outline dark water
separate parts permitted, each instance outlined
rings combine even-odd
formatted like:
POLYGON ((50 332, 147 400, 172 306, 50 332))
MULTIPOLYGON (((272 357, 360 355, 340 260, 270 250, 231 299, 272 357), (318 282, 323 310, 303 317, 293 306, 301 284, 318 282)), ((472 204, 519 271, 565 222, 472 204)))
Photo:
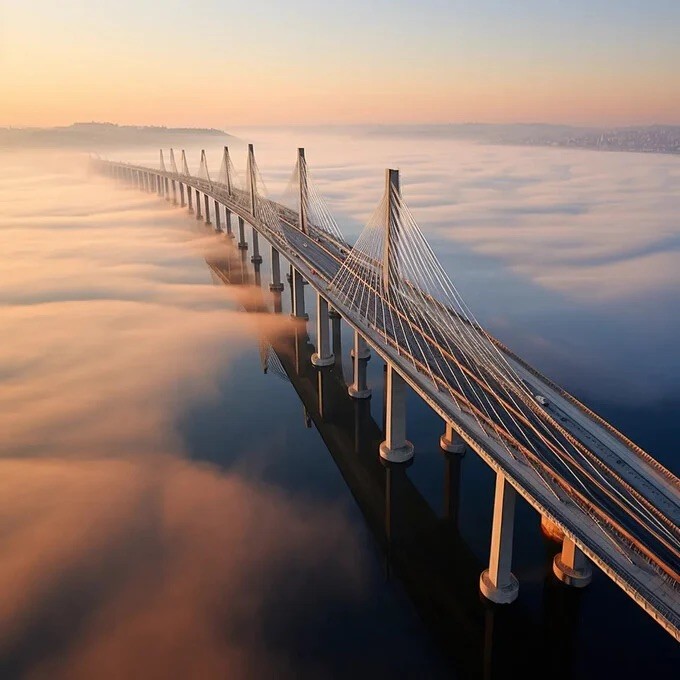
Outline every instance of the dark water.
MULTIPOLYGON (((40 318, 47 302, 77 304, 85 323, 51 321, 22 334, 18 320, 10 321, 6 344, 20 347, 0 361, 9 435, 3 459, 5 502, 0 508, 0 677, 562 677, 670 677, 680 661, 678 644, 599 572, 583 592, 566 588, 553 579, 551 563, 558 546, 542 537, 536 512, 518 500, 512 570, 520 580, 520 598, 510 607, 493 607, 479 598, 478 578, 488 559, 494 475, 472 452, 461 458, 445 456, 437 445, 444 424, 414 394, 409 394, 407 431, 417 453, 410 467, 385 465, 377 454, 383 418, 383 365, 375 355, 368 364, 372 400, 356 402, 347 396, 352 336, 343 322, 333 335, 336 366, 319 371, 310 365, 315 329, 313 292, 307 289, 308 324, 289 323, 290 289, 286 284, 277 313, 270 291, 267 250, 259 276, 232 251, 206 257, 230 273, 231 284, 215 279, 204 257, 206 231, 168 208, 158 219, 173 229, 148 246, 153 229, 136 211, 154 206, 153 196, 124 216, 131 226, 101 247, 89 241, 97 221, 90 218, 74 249, 87 262, 115 261, 100 279, 70 252, 41 259, 55 270, 42 290, 4 292, 3 307, 40 318), (16 386, 32 385, 38 375, 54 386, 59 410, 40 408, 22 429, 22 410, 47 398, 37 389, 25 403, 16 386), (140 303, 143 315, 131 319, 101 305, 111 300, 140 303), (173 248, 183 231, 204 244, 194 250, 173 248), (49 362, 67 355, 71 345, 75 355, 67 373, 49 362), (121 372, 136 379, 107 394, 101 385, 116 384, 121 372), (102 338, 87 339, 90 326, 102 329, 102 338), (48 334, 44 346, 31 347, 38 333, 48 334), (63 278, 54 262, 62 258, 69 264, 63 278), (75 377, 86 372, 82 398, 75 377), (140 386, 160 385, 148 395, 140 386), (129 348, 122 361, 116 348, 129 348)), ((564 386, 677 473, 678 410, 677 291, 658 292, 642 306, 622 297, 594 308, 506 269, 497 259, 433 233, 433 246, 481 321, 531 363, 564 386)), ((132 194, 117 194, 111 202, 138 201, 132 194)))
MULTIPOLYGON (((518 509, 513 570, 522 584, 519 603, 509 607, 485 604, 478 595, 477 582, 488 555, 494 476, 472 452, 462 458, 441 453, 436 442, 442 423, 415 394, 409 394, 408 433, 418 453, 412 466, 385 465, 376 454, 381 439, 383 364, 375 355, 370 362, 369 380, 375 390, 371 402, 355 402, 345 393, 352 372, 348 351, 353 337, 344 323, 334 330, 334 352, 343 359, 330 369, 316 370, 309 361, 314 348, 314 293, 307 291, 309 322, 292 329, 268 348, 268 360, 256 355, 222 386, 223 402, 188 415, 182 427, 194 457, 230 467, 239 461, 224 456, 219 443, 236 438, 244 447, 253 434, 249 412, 263 412, 281 444, 265 472, 266 479, 293 494, 348 504, 353 523, 371 564, 370 594, 354 607, 341 606, 330 592, 299 593, 282 595, 287 601, 285 617, 279 622, 284 630, 272 631, 272 642, 293 649, 296 656, 316 655, 329 675, 357 673, 470 677, 515 677, 529 672, 568 678, 636 674, 654 669, 655 673, 671 672, 679 660, 677 644, 601 573, 585 592, 567 588, 553 579, 551 565, 558 546, 541 536, 538 515, 523 501, 518 509), (309 608, 318 608, 318 618, 308 619, 309 608)), ((593 405, 603 415, 653 451, 671 442, 657 429, 652 432, 644 424, 667 417, 674 406, 627 411, 604 403, 593 405), (630 426, 633 412, 640 431, 630 426)), ((289 286, 282 296, 282 314, 290 313, 289 286)), ((667 436, 678 433, 678 425, 667 424, 667 436)), ((262 280, 269 281, 265 263, 262 280)))

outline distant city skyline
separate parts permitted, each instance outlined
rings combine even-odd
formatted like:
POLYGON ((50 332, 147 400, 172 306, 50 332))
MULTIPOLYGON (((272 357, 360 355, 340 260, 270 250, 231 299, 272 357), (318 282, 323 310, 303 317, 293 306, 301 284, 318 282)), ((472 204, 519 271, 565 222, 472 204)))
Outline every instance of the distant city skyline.
POLYGON ((443 0, 378 0, 325 5, 308 0, 235 2, 231 0, 200 0, 189 6, 178 1, 122 0, 114 5, 73 0, 55 5, 42 0, 27 3, 5 0, 1 9, 0 46, 0 126, 65 126, 77 120, 103 120, 124 124, 218 127, 270 124, 435 123, 487 122, 494 123, 537 122, 608 126, 680 123, 680 80, 676 75, 680 57, 680 4, 671 0, 530 0, 514 3, 492 0, 466 3, 443 0))

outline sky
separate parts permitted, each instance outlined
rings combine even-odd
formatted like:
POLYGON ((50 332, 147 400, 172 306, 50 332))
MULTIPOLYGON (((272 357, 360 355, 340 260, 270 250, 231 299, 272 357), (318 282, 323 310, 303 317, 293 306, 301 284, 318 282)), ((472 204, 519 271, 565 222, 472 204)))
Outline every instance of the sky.
POLYGON ((526 122, 614 125, 663 123, 680 124, 680 40, 680 4, 674 0, 479 0, 473 3, 451 0, 347 0, 343 2, 198 0, 194 2, 139 0, 67 0, 63 2, 4 0, 0 1, 0 125, 31 126, 61 125, 83 120, 227 128, 231 125, 369 123, 526 122))

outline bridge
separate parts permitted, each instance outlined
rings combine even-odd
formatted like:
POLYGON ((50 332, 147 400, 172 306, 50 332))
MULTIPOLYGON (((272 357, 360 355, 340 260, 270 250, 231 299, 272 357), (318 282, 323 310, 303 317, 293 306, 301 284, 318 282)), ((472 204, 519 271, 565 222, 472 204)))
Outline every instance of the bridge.
POLYGON ((330 318, 339 315, 354 330, 353 381, 347 390, 353 399, 366 399, 372 395, 366 381, 366 364, 372 349, 386 364, 384 441, 378 447, 379 456, 390 466, 409 462, 415 453, 406 433, 406 394, 408 385, 444 420, 445 431, 440 440, 441 449, 457 455, 471 448, 497 473, 489 565, 480 575, 479 590, 490 601, 501 604, 516 600, 520 585, 511 570, 515 502, 517 492, 541 515, 542 523, 562 539, 562 549, 552 564, 555 577, 578 588, 589 584, 595 564, 676 639, 680 640, 680 485, 678 478, 586 406, 524 361, 481 327, 439 262, 402 197, 398 170, 386 170, 385 194, 354 245, 347 243, 311 178, 304 152, 301 148, 285 194, 278 202, 268 199, 252 148, 249 144, 244 180, 240 180, 226 146, 218 179, 211 179, 204 150, 197 175, 190 174, 184 150, 178 167, 173 149, 167 167, 162 150, 158 168, 97 159, 90 161, 96 171, 179 204, 228 237, 235 238, 231 218, 238 220, 238 248, 245 252, 252 246, 251 261, 258 271, 261 264, 260 236, 270 244, 271 291, 276 298, 282 290, 280 255, 290 262, 293 316, 306 319, 304 283, 316 291, 316 350, 309 361, 321 372, 335 362, 330 341, 330 318), (251 243, 246 240, 245 224, 251 226, 251 243))
MULTIPOLYGON (((310 361, 315 349, 310 340, 306 324, 293 323, 283 331, 267 334, 265 325, 260 340, 261 365, 266 374, 289 383, 302 405, 306 427, 315 427, 359 508, 384 560, 385 578, 399 581, 442 652, 466 678, 520 677, 541 663, 552 669, 553 678, 571 677, 581 598, 571 597, 546 568, 540 624, 536 624, 520 601, 515 607, 496 607, 478 596, 476 585, 483 565, 459 532, 459 513, 462 455, 444 451, 443 512, 436 512, 409 478, 404 465, 387 463, 374 454, 382 441, 383 427, 373 419, 368 399, 354 399, 347 393, 340 316, 331 316, 331 346, 337 362, 319 372, 310 361), (522 640, 517 640, 516 630, 523 631, 522 640)), ((257 265, 249 267, 244 253, 228 247, 226 254, 205 257, 214 281, 237 290, 244 285, 249 290, 239 299, 246 312, 271 313, 271 305, 262 288, 257 265)), ((280 293, 274 296, 273 313, 282 313, 280 293)))

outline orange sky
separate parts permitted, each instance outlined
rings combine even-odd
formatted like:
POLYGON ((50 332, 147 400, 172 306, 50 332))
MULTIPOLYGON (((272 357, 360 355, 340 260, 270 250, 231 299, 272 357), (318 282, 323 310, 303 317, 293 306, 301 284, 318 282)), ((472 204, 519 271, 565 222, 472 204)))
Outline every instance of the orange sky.
POLYGON ((381 0, 367 8, 354 0, 347 1, 344 13, 295 0, 283 9, 273 2, 255 0, 244 8, 239 3, 202 0, 183 19, 184 5, 168 0, 161 11, 151 0, 121 0, 115 8, 72 1, 55 7, 43 0, 28 3, 6 0, 0 46, 0 125, 58 125, 80 120, 104 120, 122 123, 214 126, 287 123, 492 122, 532 121, 599 124, 680 123, 680 48, 677 40, 680 12, 665 2, 625 3, 639 6, 638 13, 623 10, 618 3, 604 2, 600 17, 579 0, 567 9, 560 3, 545 3, 531 12, 516 10, 511 18, 499 3, 484 0, 478 9, 452 13, 446 2, 424 0, 419 12, 409 2, 394 2, 390 14, 380 14, 381 0))

